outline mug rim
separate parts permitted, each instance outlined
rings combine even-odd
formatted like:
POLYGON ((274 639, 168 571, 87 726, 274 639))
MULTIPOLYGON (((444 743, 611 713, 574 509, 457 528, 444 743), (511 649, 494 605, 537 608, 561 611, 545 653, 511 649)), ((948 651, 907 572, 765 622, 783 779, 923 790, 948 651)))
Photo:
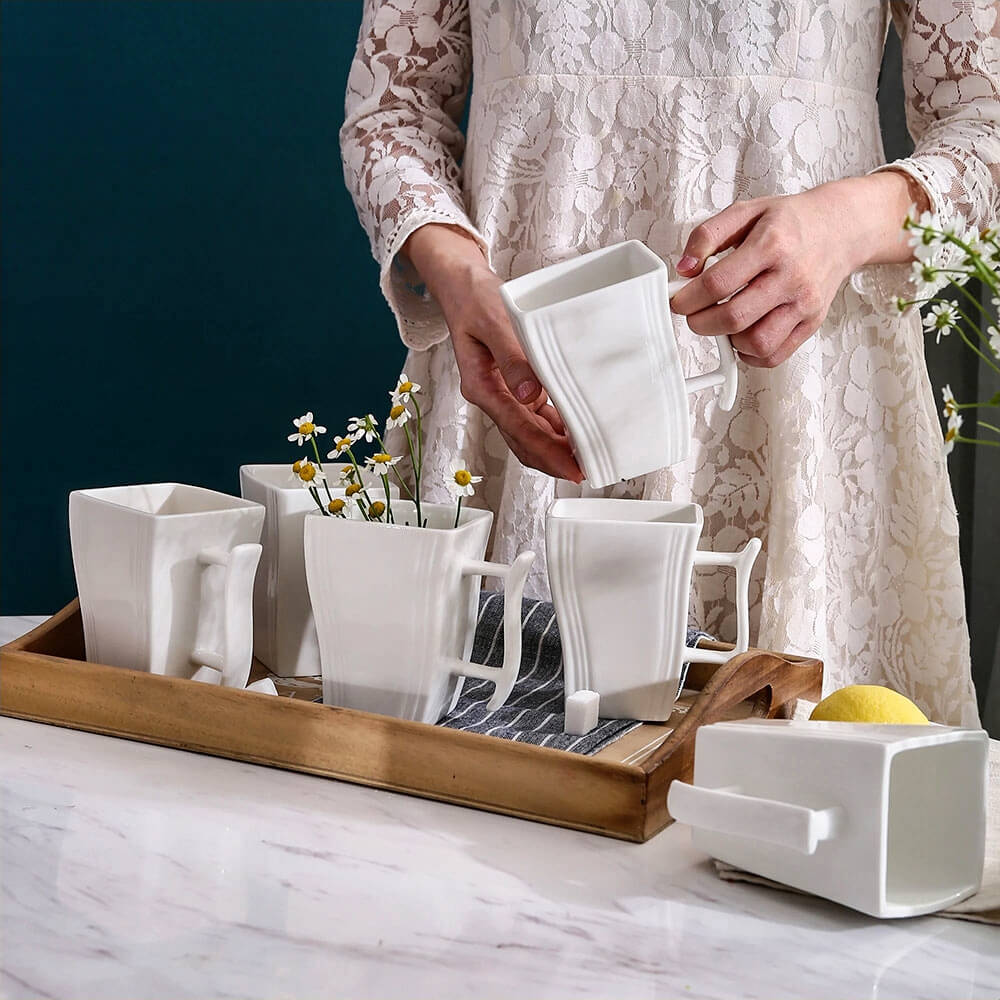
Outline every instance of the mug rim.
POLYGON ((581 523, 623 524, 654 524, 693 528, 703 526, 704 516, 700 505, 693 502, 633 499, 617 497, 561 497, 553 500, 546 511, 546 521, 561 521, 581 523), (560 513, 557 508, 561 506, 588 506, 594 503, 599 503, 623 509, 624 505, 643 504, 650 517, 627 518, 584 516, 560 513), (657 509, 661 513, 675 513, 688 510, 693 512, 693 519, 689 521, 655 521, 657 509))
MULTIPOLYGON (((363 519, 329 517, 314 508, 306 512, 306 516, 347 524, 369 526, 376 528, 387 528, 399 530, 419 530, 423 532, 432 532, 444 535, 451 535, 469 528, 478 521, 493 517, 492 510, 463 506, 461 520, 457 527, 434 528, 430 527, 419 528, 415 525, 392 523, 381 521, 367 521, 363 519)), ((454 510, 454 504, 421 501, 421 507, 425 508, 454 510)), ((395 500, 413 503, 405 498, 399 497, 395 500)))
POLYGON ((76 496, 95 502, 103 506, 126 511, 141 517, 159 520, 209 516, 227 514, 240 510, 265 509, 263 505, 251 500, 208 488, 180 482, 161 482, 141 484, 124 484, 115 486, 97 487, 73 490, 69 493, 70 502, 76 496), (150 489, 163 487, 181 488, 202 494, 224 499, 227 506, 218 506, 203 510, 189 511, 159 512, 149 511, 117 501, 102 494, 112 491, 150 489))

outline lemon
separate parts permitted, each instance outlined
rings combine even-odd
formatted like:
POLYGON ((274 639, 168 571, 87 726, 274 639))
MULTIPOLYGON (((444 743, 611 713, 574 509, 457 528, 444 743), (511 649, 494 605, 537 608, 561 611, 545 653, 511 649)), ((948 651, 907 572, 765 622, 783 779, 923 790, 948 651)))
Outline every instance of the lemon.
POLYGON ((811 721, 821 721, 894 724, 928 724, 929 720, 914 703, 902 695, 886 687, 874 685, 854 685, 835 691, 820 702, 809 716, 811 721))

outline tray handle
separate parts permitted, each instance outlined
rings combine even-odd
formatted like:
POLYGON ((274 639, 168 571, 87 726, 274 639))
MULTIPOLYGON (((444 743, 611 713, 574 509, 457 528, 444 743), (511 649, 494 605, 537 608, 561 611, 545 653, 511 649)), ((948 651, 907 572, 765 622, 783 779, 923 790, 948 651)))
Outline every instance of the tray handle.
POLYGON ((519 554, 511 565, 485 561, 469 561, 462 566, 462 576, 493 576, 504 580, 504 654, 502 667, 494 667, 469 661, 455 660, 452 669, 457 675, 493 681, 496 688, 486 708, 492 712, 503 706, 512 691, 520 669, 522 637, 521 624, 522 595, 528 573, 535 557, 534 552, 529 550, 519 554))

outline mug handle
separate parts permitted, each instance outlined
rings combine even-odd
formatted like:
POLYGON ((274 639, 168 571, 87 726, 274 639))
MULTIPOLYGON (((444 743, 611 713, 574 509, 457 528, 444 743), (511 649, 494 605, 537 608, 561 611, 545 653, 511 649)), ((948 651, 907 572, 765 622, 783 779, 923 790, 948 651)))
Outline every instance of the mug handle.
POLYGON ((704 830, 751 839, 812 855, 821 841, 834 839, 842 829, 844 810, 838 806, 816 809, 789 803, 742 794, 733 788, 711 788, 693 785, 676 780, 671 783, 667 798, 667 808, 673 819, 704 830))
MULTIPOLYGON (((714 337, 719 355, 719 365, 711 371, 684 379, 686 391, 690 394, 701 389, 717 385, 723 386, 719 396, 718 405, 724 412, 733 409, 738 389, 738 366, 735 354, 728 335, 714 337)), ((679 279, 668 283, 668 299, 682 289, 691 279, 679 279)))
POLYGON ((461 571, 462 576, 491 576, 505 580, 504 597, 504 654, 502 667, 495 667, 464 660, 455 660, 452 669, 454 673, 463 676, 494 681, 495 690, 486 708, 492 712, 503 706, 510 694, 519 674, 522 642, 521 621, 522 595, 528 572, 535 558, 534 552, 529 550, 519 554, 511 565, 485 561, 471 561, 464 564, 461 571))
POLYGON ((217 548, 205 549, 199 553, 198 560, 202 567, 202 599, 204 603, 206 589, 205 580, 206 571, 215 566, 225 567, 225 577, 222 611, 222 648, 209 649, 196 645, 189 659, 197 667, 206 666, 220 672, 222 686, 241 688, 246 687, 251 668, 253 641, 253 609, 252 599, 255 574, 263 547, 257 543, 238 544, 230 551, 217 548))
POLYGON ((685 647, 684 660, 688 662, 723 664, 736 655, 747 651, 749 647, 749 605, 748 594, 751 570, 762 547, 760 539, 751 538, 738 553, 720 553, 708 551, 694 551, 694 566, 733 566, 736 571, 736 587, 735 602, 737 613, 737 637, 733 651, 724 652, 685 647))

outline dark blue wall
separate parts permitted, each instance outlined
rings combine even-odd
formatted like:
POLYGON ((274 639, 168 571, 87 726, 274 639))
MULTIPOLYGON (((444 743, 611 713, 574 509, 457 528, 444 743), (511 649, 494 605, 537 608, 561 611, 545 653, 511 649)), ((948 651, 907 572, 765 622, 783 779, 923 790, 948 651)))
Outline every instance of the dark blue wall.
POLYGON ((0 614, 53 612, 74 594, 66 515, 67 493, 75 487, 175 479, 237 493, 240 463, 291 460, 290 417, 311 407, 333 431, 352 413, 378 405, 403 360, 393 321, 377 287, 377 270, 342 180, 337 135, 343 116, 344 87, 362 10, 358 2, 119 0, 5 0, 2 6, 2 363, 0 369, 0 425, 3 487, 0 511, 0 614))

